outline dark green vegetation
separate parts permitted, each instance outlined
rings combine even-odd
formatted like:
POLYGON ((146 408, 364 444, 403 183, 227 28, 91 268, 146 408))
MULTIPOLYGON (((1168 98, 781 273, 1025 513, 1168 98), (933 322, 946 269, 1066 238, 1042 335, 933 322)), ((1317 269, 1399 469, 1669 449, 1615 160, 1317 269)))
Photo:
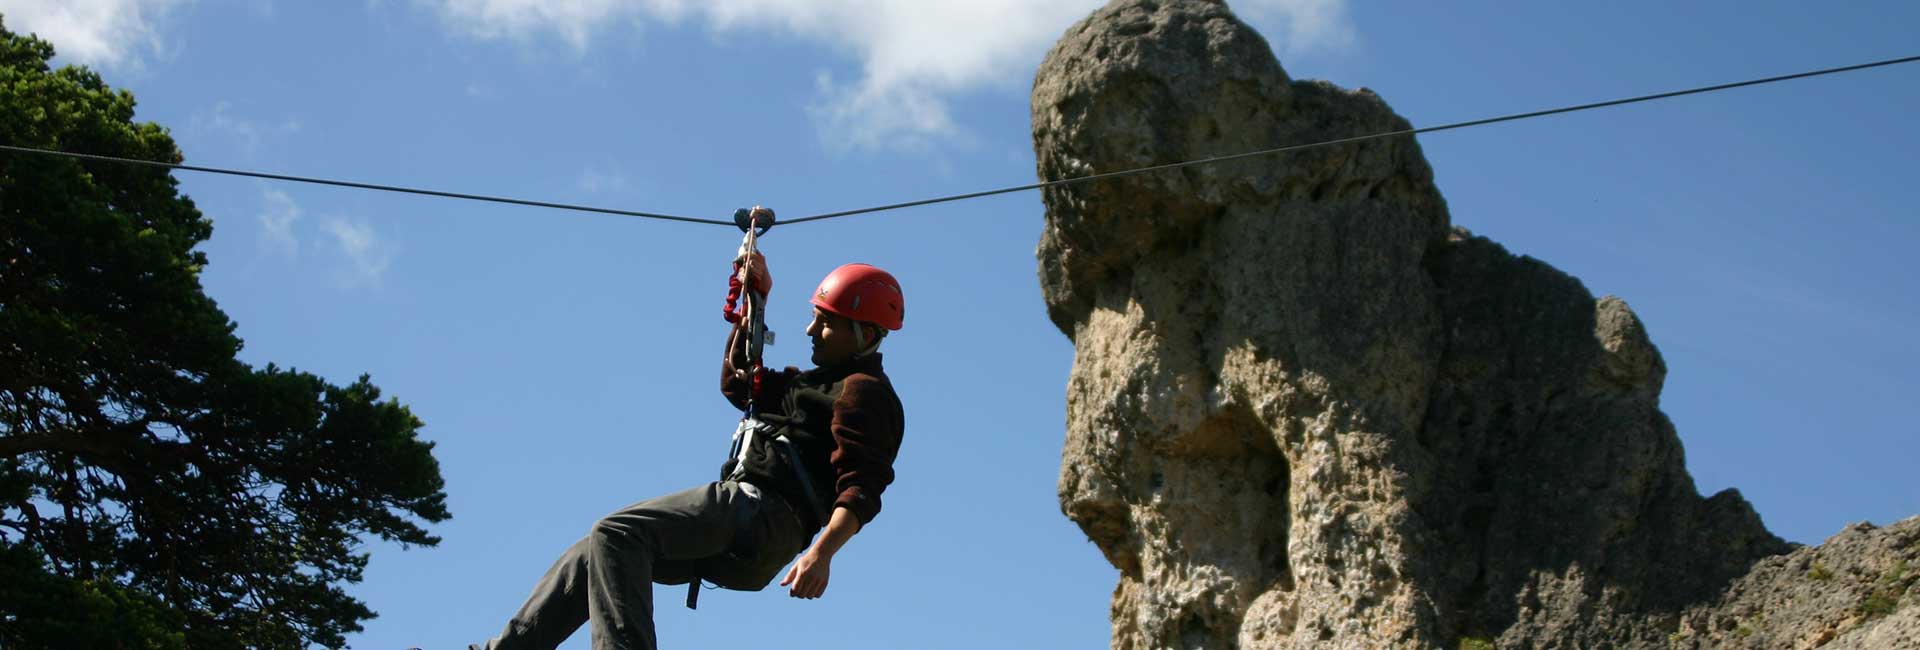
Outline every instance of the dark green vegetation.
MULTIPOLYGON (((374 613, 341 589, 360 578, 368 556, 359 549, 367 537, 429 547, 439 541, 421 526, 449 517, 433 445, 416 437, 422 422, 364 378, 338 386, 308 373, 242 364, 234 325, 203 291, 197 275, 207 258, 193 249, 211 235, 211 226, 165 170, 0 152, 0 613, 0 647, 269 648, 338 647, 374 613)), ((134 100, 82 67, 49 68, 50 44, 0 29, 0 143, 169 162, 182 157, 162 126, 133 123, 134 100)))
POLYGON ((1833 576, 1832 572, 1822 563, 1817 560, 1813 562, 1807 576, 1813 580, 1822 581, 1831 580, 1833 576))
POLYGON ((1896 610, 1900 601, 1910 586, 1920 579, 1920 574, 1910 575, 1908 569, 1908 563, 1901 559, 1894 568, 1876 580, 1867 596, 1857 607, 1858 612, 1869 617, 1877 617, 1889 615, 1896 610))

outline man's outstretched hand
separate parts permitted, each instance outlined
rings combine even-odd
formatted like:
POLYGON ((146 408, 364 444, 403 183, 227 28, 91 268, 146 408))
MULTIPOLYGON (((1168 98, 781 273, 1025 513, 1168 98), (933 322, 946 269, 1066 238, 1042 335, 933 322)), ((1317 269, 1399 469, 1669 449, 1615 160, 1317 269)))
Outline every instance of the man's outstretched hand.
POLYGON ((832 558, 843 546, 862 527, 862 523, 846 508, 836 506, 825 529, 816 539, 812 547, 796 561, 779 585, 791 586, 790 593, 791 597, 811 599, 821 597, 827 586, 832 558))
POLYGON ((783 586, 791 585, 790 596, 797 598, 812 599, 820 597, 826 589, 829 579, 831 559, 810 551, 803 554, 790 568, 786 576, 779 584, 783 586))

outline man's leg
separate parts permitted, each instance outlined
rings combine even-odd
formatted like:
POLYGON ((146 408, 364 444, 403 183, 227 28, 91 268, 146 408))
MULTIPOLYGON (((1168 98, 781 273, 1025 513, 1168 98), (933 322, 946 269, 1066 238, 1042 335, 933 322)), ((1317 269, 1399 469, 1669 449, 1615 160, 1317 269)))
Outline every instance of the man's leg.
POLYGON ((508 624, 500 637, 483 646, 488 650, 550 650, 590 619, 594 650, 652 650, 656 645, 652 616, 651 586, 658 562, 696 559, 725 552, 746 520, 741 510, 753 506, 735 484, 716 483, 633 504, 596 522, 588 536, 568 550, 541 581, 527 602, 508 624))
POLYGON ((588 620, 587 591, 587 538, 574 544, 563 554, 540 580, 524 605, 509 621, 499 636, 478 647, 482 650, 553 650, 588 620))
POLYGON ((656 646, 653 612, 652 586, 657 562, 702 558, 726 552, 743 526, 749 523, 742 510, 754 507, 734 483, 715 483, 639 503, 605 517, 595 524, 586 541, 588 608, 594 650, 653 650, 656 646))

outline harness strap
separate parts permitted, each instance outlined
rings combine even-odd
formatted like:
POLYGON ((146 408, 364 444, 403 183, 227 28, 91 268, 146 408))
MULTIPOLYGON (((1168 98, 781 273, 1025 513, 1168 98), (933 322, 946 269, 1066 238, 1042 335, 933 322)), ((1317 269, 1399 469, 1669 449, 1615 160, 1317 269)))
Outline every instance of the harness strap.
MULTIPOLYGON (((798 483, 808 493, 795 496, 806 501, 818 524, 823 527, 828 523, 827 514, 812 493, 816 489, 797 444, 783 433, 772 438, 770 444, 778 442, 776 452, 784 456, 798 483)), ((746 459, 758 433, 764 435, 772 431, 767 425, 750 415, 742 420, 734 435, 733 468, 725 480, 745 483, 746 459)))
POLYGON ((827 515, 818 501, 812 493, 815 488, 796 444, 783 434, 776 437, 775 441, 781 443, 781 447, 801 486, 808 494, 799 495, 805 500, 816 517, 816 524, 824 528, 828 523, 827 515))

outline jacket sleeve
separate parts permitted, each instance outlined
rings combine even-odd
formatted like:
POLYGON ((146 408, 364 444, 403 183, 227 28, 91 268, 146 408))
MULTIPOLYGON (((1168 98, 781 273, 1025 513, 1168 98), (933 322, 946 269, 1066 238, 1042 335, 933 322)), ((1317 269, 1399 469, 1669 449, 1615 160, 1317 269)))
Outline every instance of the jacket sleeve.
POLYGON ((903 425, 898 398, 883 380, 864 375, 855 375, 847 379, 843 392, 834 404, 831 431, 837 445, 831 456, 831 463, 835 476, 835 508, 847 508, 863 525, 871 521, 881 509, 881 494, 894 478, 893 463, 897 455, 903 434, 903 425))
MULTIPOLYGON (((731 329, 723 356, 721 371, 721 394, 737 409, 744 410, 751 394, 750 375, 735 372, 746 367, 746 357, 744 349, 744 332, 738 325, 731 329)), ((757 406, 763 412, 780 409, 780 396, 784 394, 792 377, 799 370, 790 367, 782 371, 768 370, 763 376, 757 406)))

